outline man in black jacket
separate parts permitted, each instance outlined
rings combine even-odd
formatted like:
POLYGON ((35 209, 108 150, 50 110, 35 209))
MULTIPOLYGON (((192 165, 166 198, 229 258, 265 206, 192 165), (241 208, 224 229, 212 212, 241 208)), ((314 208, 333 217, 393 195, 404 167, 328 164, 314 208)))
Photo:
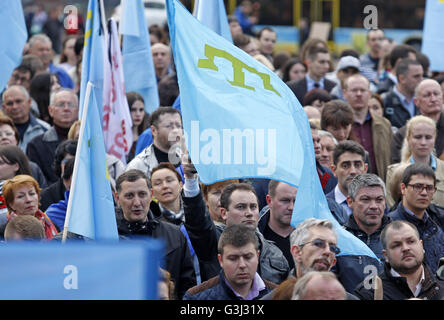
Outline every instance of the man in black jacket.
POLYGON ((219 274, 219 277, 215 277, 189 290, 184 296, 184 300, 255 300, 260 298, 269 292, 270 288, 274 288, 277 285, 264 281, 257 272, 259 261, 259 243, 254 231, 246 225, 240 224, 236 224, 225 228, 220 237, 218 245, 218 260, 222 269, 219 274))
POLYGON ((305 94, 315 88, 325 89, 329 94, 336 85, 336 83, 329 80, 325 78, 330 66, 330 54, 328 50, 324 48, 320 48, 315 46, 310 48, 308 52, 308 58, 307 62, 308 66, 308 71, 306 75, 303 79, 290 81, 287 84, 301 104, 302 104, 305 94))
POLYGON ((51 95, 50 104, 48 110, 53 122, 53 126, 44 133, 33 138, 27 145, 26 153, 29 159, 37 164, 42 170, 49 184, 50 183, 54 183, 61 177, 56 175, 53 166, 57 147, 61 142, 66 140, 71 126, 78 118, 78 113, 79 109, 78 104, 78 98, 74 91, 67 89, 62 89, 51 95))
MULTIPOLYGON (((381 234, 381 241, 384 249, 383 251, 386 261, 384 271, 378 276, 382 279, 383 300, 401 300, 413 298, 417 298, 427 300, 442 300, 444 296, 444 282, 438 279, 423 262, 424 258, 424 248, 417 229, 414 225, 406 221, 399 220, 392 222, 385 227, 381 234)), ((359 285, 355 291, 355 295, 364 300, 374 300, 374 286, 365 281, 359 285)))
POLYGON ((140 170, 132 169, 120 175, 116 182, 116 197, 120 209, 117 214, 117 222, 119 235, 125 237, 131 238, 133 236, 147 236, 155 238, 159 238, 165 241, 165 269, 170 272, 176 286, 177 295, 180 299, 187 290, 196 284, 194 268, 187 242, 185 237, 177 226, 167 222, 155 219, 149 209, 152 198, 150 188, 150 182, 144 173, 140 170))
MULTIPOLYGON (((221 209, 221 216, 227 226, 235 224, 243 224, 247 225, 254 230, 258 239, 260 251, 258 273, 263 279, 278 284, 286 279, 290 269, 286 258, 276 245, 266 239, 257 229, 259 215, 258 202, 254 188, 250 185, 246 183, 234 183, 224 188, 220 199, 221 209)), ((217 275, 220 269, 219 263, 217 259, 217 248, 218 240, 225 226, 216 226, 211 219, 199 188, 197 175, 194 170, 194 166, 183 158, 182 161, 185 178, 183 202, 184 202, 185 222, 185 226, 187 230, 192 244, 199 259, 202 280, 207 280, 217 275), (195 185, 193 189, 190 188, 191 185, 195 185)))

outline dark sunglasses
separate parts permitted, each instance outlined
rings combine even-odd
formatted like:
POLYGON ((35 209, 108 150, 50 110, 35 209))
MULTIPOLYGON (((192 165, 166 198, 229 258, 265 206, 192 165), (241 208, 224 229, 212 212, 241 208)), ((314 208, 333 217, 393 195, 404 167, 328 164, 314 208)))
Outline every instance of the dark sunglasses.
POLYGON ((326 249, 324 248, 328 245, 329 249, 331 252, 336 254, 336 255, 340 253, 340 249, 335 245, 326 243, 328 242, 327 241, 320 239, 316 239, 302 244, 300 246, 301 248, 307 244, 311 243, 317 247, 321 249, 326 249))

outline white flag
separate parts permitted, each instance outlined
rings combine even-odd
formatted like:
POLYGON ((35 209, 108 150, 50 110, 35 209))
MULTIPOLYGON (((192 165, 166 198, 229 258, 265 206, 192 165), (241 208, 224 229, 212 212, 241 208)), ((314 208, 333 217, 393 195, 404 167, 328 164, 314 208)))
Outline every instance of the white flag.
POLYGON ((129 152, 133 142, 132 129, 132 120, 125 93, 121 51, 119 41, 116 23, 113 19, 110 19, 110 29, 109 27, 110 37, 109 49, 105 56, 103 100, 104 107, 103 112, 103 128, 105 144, 107 153, 115 156, 121 160, 126 165, 126 156, 129 152))

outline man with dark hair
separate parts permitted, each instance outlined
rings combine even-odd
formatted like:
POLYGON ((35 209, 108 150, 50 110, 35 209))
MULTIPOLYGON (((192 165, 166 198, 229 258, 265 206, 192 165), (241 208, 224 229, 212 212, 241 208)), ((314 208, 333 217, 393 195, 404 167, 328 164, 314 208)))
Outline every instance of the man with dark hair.
POLYGON ((392 72, 388 73, 388 78, 383 81, 378 83, 377 89, 377 93, 380 94, 390 91, 392 87, 396 85, 398 81, 397 80, 395 72, 397 64, 403 59, 407 58, 411 60, 416 60, 416 50, 412 46, 404 44, 400 44, 395 46, 390 53, 389 60, 392 72))
POLYGON ((227 17, 230 30, 232 37, 234 38, 235 36, 243 33, 242 28, 239 23, 239 20, 233 15, 231 15, 227 17))
POLYGON ((258 300, 277 285, 262 279, 257 272, 259 261, 259 243, 254 231, 246 225, 240 224, 236 224, 227 227, 222 233, 219 239, 218 246, 218 259, 221 269, 219 275, 199 285, 188 290, 183 300, 258 300))
POLYGON ((270 180, 268 187, 268 193, 266 196, 266 201, 268 206, 265 210, 261 211, 262 214, 259 221, 258 226, 259 231, 263 234, 265 239, 273 241, 282 252, 288 261, 290 268, 294 268, 294 262, 290 250, 290 234, 294 229, 290 224, 297 192, 297 188, 286 183, 275 180, 270 180))
POLYGON ((348 190, 348 186, 354 177, 360 174, 367 172, 368 166, 364 161, 365 157, 365 151, 359 143, 349 140, 345 140, 336 145, 333 155, 333 164, 331 167, 333 173, 338 180, 338 182, 334 190, 327 194, 326 197, 334 200, 344 208, 348 216, 351 216, 352 211, 347 202, 348 190))
POLYGON ((315 88, 321 88, 330 93, 333 88, 335 87, 336 83, 325 78, 330 66, 330 52, 325 48, 314 46, 309 49, 307 56, 307 63, 308 71, 304 78, 300 80, 293 80, 286 83, 293 92, 298 100, 302 103, 303 100, 306 93, 315 88))
POLYGON ((384 102, 384 117, 390 121, 392 126, 398 129, 406 124, 407 120, 414 116, 419 114, 419 110, 415 104, 414 101, 415 90, 418 84, 422 81, 423 69, 420 63, 415 60, 403 59, 397 65, 395 71, 398 82, 388 93, 383 96, 384 102))
POLYGON ((8 82, 8 87, 14 85, 20 85, 26 88, 26 89, 29 93, 30 88, 30 84, 32 79, 33 74, 31 68, 26 65, 22 64, 20 65, 14 69, 8 82))
MULTIPOLYGON (((347 202, 352 211, 347 223, 344 226, 346 230, 365 243, 374 253, 377 257, 383 261, 382 246, 380 240, 380 235, 383 229, 391 220, 385 214, 385 203, 386 189, 384 183, 377 175, 364 173, 354 177, 352 181, 348 184, 348 191, 347 202)), ((335 270, 339 279, 348 292, 352 292, 361 281, 363 281, 368 273, 368 268, 372 266, 381 273, 383 265, 378 260, 365 255, 358 256, 341 256, 336 259, 338 259, 335 270)))
POLYGON ((268 27, 264 27, 258 32, 259 46, 260 51, 272 64, 274 59, 273 54, 274 49, 276 42, 276 33, 272 28, 268 27))
POLYGON ((162 239, 165 243, 165 266, 161 266, 171 273, 176 285, 177 295, 180 299, 188 289, 196 284, 194 268, 186 238, 182 233, 178 226, 156 219, 150 210, 150 206, 152 199, 149 180, 147 176, 140 170, 129 170, 120 175, 116 182, 116 197, 119 208, 116 215, 119 235, 124 238, 128 238, 145 236, 162 239))
POLYGON ((366 71, 362 73, 372 82, 377 82, 378 67, 379 61, 381 57, 382 53, 382 41, 384 38, 384 31, 380 29, 370 29, 367 33, 366 42, 369 49, 367 53, 363 54, 359 57, 362 67, 366 71))
MULTIPOLYGON (((424 253, 423 240, 421 240, 417 229, 414 225, 408 222, 400 220, 389 223, 383 230, 381 234, 381 241, 385 258, 385 264, 384 269, 379 275, 382 281, 383 300, 403 300, 413 298, 417 298, 427 300, 442 300, 444 296, 444 282, 437 279, 433 273, 424 262, 424 253)), ((354 293, 362 300, 374 300, 375 284, 374 279, 371 283, 364 281, 357 287, 354 293)))
POLYGON ((185 179, 184 190, 184 196, 185 226, 190 237, 191 242, 199 259, 201 268, 205 274, 202 278, 207 279, 216 276, 220 269, 220 266, 217 260, 217 245, 220 235, 226 226, 241 224, 245 225, 254 230, 259 243, 259 249, 260 253, 258 274, 264 279, 278 284, 287 278, 288 273, 290 269, 287 260, 279 248, 270 241, 266 240, 262 234, 257 230, 259 215, 259 209, 257 196, 254 188, 249 183, 234 183, 227 186, 223 189, 220 199, 221 213, 221 217, 225 221, 225 225, 219 224, 215 225, 210 216, 204 202, 197 182, 198 176, 191 162, 186 162, 183 158, 184 164, 184 175, 185 179))
POLYGON ((153 137, 153 143, 141 152, 127 165, 126 170, 137 169, 142 171, 149 177, 153 168, 157 166, 161 162, 171 162, 183 177, 183 171, 181 166, 180 159, 177 155, 175 148, 182 138, 183 133, 182 126, 182 119, 179 110, 169 107, 159 107, 151 114, 149 119, 150 127, 153 137))
POLYGON ((322 110, 321 115, 321 129, 329 132, 335 137, 338 142, 341 142, 349 138, 353 122, 353 110, 349 104, 345 101, 335 99, 327 102, 322 110))
POLYGON ((444 256, 444 208, 431 203, 436 187, 436 177, 434 171, 428 165, 421 163, 415 163, 407 167, 403 173, 402 177, 401 188, 402 200, 398 205, 395 210, 389 213, 392 220, 404 220, 409 222, 416 226, 419 232, 420 239, 423 241, 425 252, 425 262, 434 274, 437 270, 440 258, 444 256))

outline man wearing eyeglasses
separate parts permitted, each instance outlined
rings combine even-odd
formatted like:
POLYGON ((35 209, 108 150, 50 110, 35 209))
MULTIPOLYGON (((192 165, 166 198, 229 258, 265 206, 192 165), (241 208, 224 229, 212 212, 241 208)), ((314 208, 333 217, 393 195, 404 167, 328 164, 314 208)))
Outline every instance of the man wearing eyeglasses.
POLYGON ((333 224, 329 221, 310 218, 299 224, 295 230, 291 233, 290 238, 291 251, 295 264, 295 274, 298 279, 310 271, 329 271, 336 263, 336 254, 340 254, 340 250, 337 246, 337 236, 333 228, 333 224))
POLYGON ((53 164, 55 157, 55 151, 58 145, 63 141, 67 139, 68 133, 71 126, 78 118, 78 98, 74 91, 70 89, 62 89, 52 94, 50 98, 50 104, 48 108, 48 111, 53 123, 52 127, 46 132, 35 137, 29 142, 26 151, 27 156, 30 160, 38 164, 49 183, 54 183, 60 179, 55 173, 53 168, 53 164))
POLYGON ((389 213, 392 220, 405 220, 415 225, 419 232, 420 238, 423 242, 425 253, 425 262, 434 274, 437 270, 440 258, 444 256, 444 207, 439 206, 431 203, 434 194, 436 190, 436 177, 434 171, 428 165, 421 163, 416 163, 407 167, 404 172, 402 177, 401 188, 402 200, 398 205, 395 210, 389 213))
POLYGON ((3 110, 6 115, 12 119, 20 135, 20 140, 18 146, 25 152, 28 143, 35 137, 47 131, 50 127, 50 125, 42 120, 34 117, 31 113, 31 99, 26 88, 20 85, 14 85, 9 87, 4 91, 2 96, 3 102, 3 110))
POLYGON ((141 170, 150 178, 152 169, 157 166, 160 162, 169 162, 173 164, 178 172, 181 174, 183 180, 184 175, 180 157, 177 151, 180 145, 183 136, 182 119, 179 110, 171 107, 159 107, 150 115, 149 122, 153 138, 153 143, 147 147, 128 163, 126 170, 135 169, 141 170))

